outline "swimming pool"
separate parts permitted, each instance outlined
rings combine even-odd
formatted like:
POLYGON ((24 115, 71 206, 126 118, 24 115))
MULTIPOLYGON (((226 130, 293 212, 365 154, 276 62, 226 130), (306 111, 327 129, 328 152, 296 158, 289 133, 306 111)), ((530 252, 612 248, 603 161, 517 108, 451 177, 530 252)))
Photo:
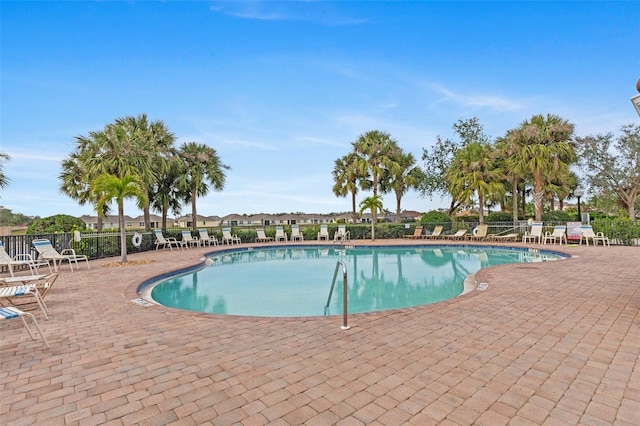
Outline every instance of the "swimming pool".
POLYGON ((484 267, 507 263, 537 262, 561 259, 561 255, 550 253, 538 253, 525 250, 471 246, 375 247, 340 248, 326 247, 283 247, 247 249, 214 253, 207 259, 209 266, 173 276, 153 286, 150 292, 151 299, 162 305, 193 311, 218 314, 275 317, 302 317, 342 313, 342 274, 339 275, 331 298, 329 292, 337 261, 344 261, 348 276, 348 313, 378 311, 424 305, 456 297, 462 292, 464 278, 484 267), (331 303, 324 309, 329 298, 331 303))

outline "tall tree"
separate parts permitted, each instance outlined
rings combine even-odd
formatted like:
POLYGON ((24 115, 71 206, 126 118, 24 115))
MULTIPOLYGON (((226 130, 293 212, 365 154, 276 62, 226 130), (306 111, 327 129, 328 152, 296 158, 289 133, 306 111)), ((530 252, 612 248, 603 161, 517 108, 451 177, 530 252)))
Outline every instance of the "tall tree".
MULTIPOLYGON (((162 121, 149 122, 145 113, 135 117, 123 117, 117 119, 100 130, 76 137, 76 146, 73 152, 66 157, 62 164, 62 172, 59 177, 62 181, 61 191, 81 203, 96 202, 90 193, 90 183, 97 177, 104 174, 109 174, 119 177, 130 175, 139 176, 147 192, 147 200, 152 185, 165 170, 163 156, 171 148, 174 138, 162 121)), ((146 229, 150 228, 148 205, 141 207, 145 212, 146 229)))
POLYGON ((517 154, 514 159, 514 167, 519 170, 525 170, 533 174, 534 182, 534 190, 533 194, 535 209, 535 221, 542 221, 544 191, 543 187, 546 176, 559 169, 562 164, 568 164, 575 160, 575 149, 571 140, 573 135, 574 125, 556 115, 548 114, 546 117, 542 115, 535 115, 530 119, 522 123, 519 128, 508 132, 507 137, 511 143, 518 147, 517 154))
POLYGON ((186 193, 180 189, 179 180, 183 173, 184 162, 177 156, 170 158, 167 163, 167 169, 156 181, 151 188, 151 208, 161 214, 162 219, 161 228, 166 230, 167 224, 167 216, 170 211, 176 216, 180 214, 182 208, 181 201, 186 198, 186 193))
POLYGON ((593 135, 582 138, 576 138, 582 166, 587 170, 586 179, 590 187, 604 194, 616 194, 632 220, 636 221, 636 205, 640 196, 640 125, 629 124, 621 127, 619 136, 615 137, 612 133, 593 135))
POLYGON ((138 176, 125 174, 122 178, 114 175, 105 174, 97 177, 91 183, 92 190, 97 196, 97 205, 99 213, 104 211, 103 206, 115 201, 118 207, 119 224, 121 244, 121 263, 127 262, 127 254, 126 225, 124 217, 124 200, 127 198, 135 198, 140 208, 148 203, 145 186, 142 181, 138 176))
POLYGON ((4 174, 3 162, 6 161, 10 160, 10 156, 6 153, 0 152, 0 188, 4 188, 7 187, 10 181, 8 177, 4 174))
POLYGON ((356 198, 359 186, 363 189, 368 189, 366 177, 359 175, 356 160, 357 158, 354 153, 350 153, 340 158, 335 160, 334 168, 332 172, 334 183, 332 190, 335 195, 341 197, 345 197, 350 193, 352 200, 352 215, 353 223, 357 223, 356 198))
POLYGON ((384 180, 381 184, 381 191, 385 193, 393 191, 395 195, 396 203, 396 222, 400 222, 401 206, 401 201, 404 195, 412 188, 417 188, 424 179, 424 175, 421 169, 416 164, 415 157, 410 153, 406 153, 399 147, 393 155, 391 166, 388 172, 388 180, 384 180))
POLYGON ((182 145, 179 150, 179 156, 184 160, 184 173, 179 180, 180 186, 187 191, 185 201, 191 203, 192 209, 192 229, 195 230, 197 226, 197 214, 196 201, 198 197, 207 195, 209 188, 207 181, 211 184, 214 190, 221 191, 224 187, 226 176, 225 171, 231 168, 222 163, 215 149, 203 144, 194 142, 190 142, 182 145))
MULTIPOLYGON (((360 204, 360 209, 359 213, 361 214, 367 210, 370 210, 372 214, 373 219, 374 214, 378 212, 383 210, 383 205, 381 196, 376 195, 365 198, 360 204)), ((375 240, 375 223, 372 219, 371 226, 372 240, 375 240)))
MULTIPOLYGON (((397 143, 389 133, 373 130, 360 135, 356 142, 352 142, 353 151, 357 157, 356 163, 359 176, 371 176, 371 187, 373 191, 373 198, 377 198, 379 189, 381 182, 389 177, 389 171, 398 165, 393 159, 399 149, 397 143)), ((377 222, 378 209, 372 210, 372 220, 374 227, 377 222)))
MULTIPOLYGON (((446 176, 457 151, 468 144, 476 142, 485 143, 490 143, 490 138, 484 134, 483 127, 477 117, 473 117, 465 120, 459 119, 452 127, 459 139, 458 141, 447 139, 443 139, 438 135, 435 143, 430 152, 427 148, 423 148, 423 153, 422 158, 424 162, 423 171, 423 180, 419 186, 420 193, 425 197, 432 197, 435 193, 444 196, 449 194, 449 187, 446 176)), ((460 201, 453 198, 451 199, 448 215, 453 214, 460 206, 460 201)))
POLYGON ((501 170, 497 168, 494 159, 494 152, 489 144, 478 142, 474 142, 466 145, 456 152, 450 168, 447 173, 447 179, 452 198, 457 200, 460 204, 471 204, 474 195, 478 196, 479 214, 479 220, 480 224, 484 223, 484 210, 485 200, 504 190, 502 182, 503 175, 501 170))

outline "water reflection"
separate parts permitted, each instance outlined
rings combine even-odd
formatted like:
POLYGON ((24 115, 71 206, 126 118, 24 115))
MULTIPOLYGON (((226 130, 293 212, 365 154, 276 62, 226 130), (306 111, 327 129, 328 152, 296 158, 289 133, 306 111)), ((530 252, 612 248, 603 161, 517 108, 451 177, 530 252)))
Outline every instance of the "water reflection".
MULTIPOLYGON (((348 308, 350 313, 392 309, 427 304, 451 298, 461 293, 465 277, 481 268, 497 264, 554 260, 553 256, 509 250, 444 247, 392 248, 279 248, 226 253, 212 256, 213 265, 198 271, 175 277, 160 284, 153 289, 152 297, 162 305, 203 312, 223 314, 269 316, 314 316, 323 314, 337 260, 345 261, 348 272, 348 308)), ((328 311, 332 314, 341 314, 343 303, 342 277, 339 275, 328 311)))

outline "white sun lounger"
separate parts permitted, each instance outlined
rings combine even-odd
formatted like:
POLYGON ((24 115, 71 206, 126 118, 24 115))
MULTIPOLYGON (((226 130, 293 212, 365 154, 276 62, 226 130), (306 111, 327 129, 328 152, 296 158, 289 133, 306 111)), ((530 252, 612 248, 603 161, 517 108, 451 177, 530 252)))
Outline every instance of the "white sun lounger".
POLYGON ((48 319, 48 310, 44 301, 35 285, 19 285, 21 286, 16 286, 0 287, 0 298, 8 298, 26 296, 31 296, 35 297, 36 302, 40 308, 44 315, 45 319, 48 319))
POLYGON ((48 349, 49 345, 34 315, 30 313, 24 312, 17 308, 9 306, 10 307, 6 307, 0 308, 0 319, 9 320, 9 319, 20 318, 32 339, 36 339, 25 318, 26 317, 31 318, 36 329, 48 349))

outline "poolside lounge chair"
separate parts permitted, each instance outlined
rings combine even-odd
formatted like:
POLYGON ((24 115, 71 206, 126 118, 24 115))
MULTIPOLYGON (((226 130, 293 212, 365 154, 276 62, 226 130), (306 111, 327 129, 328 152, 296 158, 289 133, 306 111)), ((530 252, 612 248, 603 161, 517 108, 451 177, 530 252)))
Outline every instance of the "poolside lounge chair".
POLYGON ((544 235, 542 241, 543 244, 546 244, 547 242, 551 243, 551 242, 555 245, 557 241, 560 245, 564 242, 567 245, 566 226, 562 225, 557 225, 551 233, 547 231, 544 235))
MULTIPOLYGON (((48 319, 48 310, 44 301, 39 292, 37 288, 34 284, 28 284, 26 285, 12 286, 4 287, 0 287, 0 298, 5 298, 9 299, 28 296, 33 296, 36 302, 40 309, 43 313, 45 319, 48 319)), ((5 305, 1 301, 0 304, 5 305)))
POLYGON ((423 235, 422 234, 421 238, 426 239, 434 239, 438 238, 442 236, 443 227, 442 225, 438 225, 436 226, 435 226, 433 231, 431 234, 423 235))
POLYGON ((543 222, 534 222, 531 226, 531 231, 526 231, 522 238, 522 243, 532 242, 542 243, 543 231, 543 222))
POLYGON ((423 226, 416 226, 415 230, 414 228, 414 233, 412 234, 403 235, 403 238, 411 239, 415 239, 422 238, 422 236, 423 226))
POLYGON ((210 236, 207 231, 206 229, 199 229, 198 231, 199 235, 198 240, 200 245, 202 246, 209 245, 209 246, 214 245, 218 245, 218 241, 216 237, 214 236, 210 236))
POLYGON ((520 239, 518 233, 508 233, 506 234, 501 234, 503 235, 495 234, 490 234, 488 235, 488 239, 492 241, 517 241, 520 239))
POLYGON ((467 230, 465 229, 459 229, 455 234, 449 235, 444 235, 445 238, 453 240, 459 240, 464 238, 467 232, 467 230))
POLYGON ((227 227, 226 228, 222 228, 223 237, 222 238, 222 244, 228 244, 230 245, 235 244, 239 244, 241 243, 241 239, 235 234, 231 234, 231 228, 227 227))
POLYGON ((160 229, 155 229, 154 232, 156 238, 155 242, 156 250, 160 247, 164 248, 169 247, 172 252, 172 247, 178 247, 182 248, 182 243, 178 241, 173 237, 165 237, 160 229))
POLYGON ((346 231, 346 225, 339 225, 337 230, 334 234, 334 242, 344 242, 350 240, 350 236, 349 231, 346 231))
MULTIPOLYGON (((38 290, 43 300, 49 291, 50 291, 58 277, 58 273, 55 272, 47 275, 40 274, 38 275, 28 275, 12 277, 4 277, 0 278, 0 289, 4 286, 27 285, 34 285, 38 290)), ((12 305, 17 305, 13 302, 12 300, 12 305)))
POLYGON ((26 317, 30 317, 36 329, 48 349, 49 345, 34 315, 30 313, 24 312, 17 308, 12 306, 0 308, 0 319, 9 320, 9 319, 20 318, 28 332, 29 336, 33 339, 36 339, 25 318, 26 317))
POLYGON ((64 260, 68 261, 71 271, 73 271, 73 262, 78 269, 78 260, 85 260, 88 269, 90 269, 87 255, 77 255, 74 249, 65 249, 59 252, 54 248, 48 239, 36 239, 31 242, 39 253, 39 257, 48 261, 53 261, 54 267, 54 271, 58 272, 58 265, 62 263, 64 260))
POLYGON ((10 256, 5 250, 2 241, 0 241, 0 265, 6 265, 11 276, 14 276, 14 266, 28 266, 32 274, 38 274, 38 266, 48 266, 51 273, 51 266, 48 260, 42 259, 33 260, 30 254, 19 254, 13 257, 10 256))
POLYGON ((284 228, 281 226, 277 226, 276 228, 275 241, 278 242, 282 241, 287 242, 288 240, 287 234, 284 232, 284 228))
POLYGON ((183 247, 187 247, 188 248, 192 246, 196 246, 200 245, 198 239, 193 237, 191 233, 191 231, 186 230, 182 230, 184 231, 181 231, 182 239, 180 242, 181 243, 183 247))
POLYGON ((610 242, 608 238, 601 232, 595 233, 590 225, 584 225, 580 227, 581 231, 581 235, 580 244, 581 246, 583 239, 588 247, 589 243, 590 239, 595 247, 598 243, 602 243, 603 246, 610 246, 610 242))
POLYGON ((256 242, 269 242, 274 241, 274 238, 266 236, 264 229, 256 229, 257 235, 256 242))
POLYGON ((291 228, 291 241, 304 241, 304 239, 303 235, 300 231, 299 225, 292 225, 291 228))
POLYGON ((329 241, 328 225, 324 224, 321 224, 320 226, 320 230, 318 233, 318 238, 317 236, 318 241, 323 240, 329 241))
POLYGON ((476 240, 481 241, 486 239, 487 237, 488 229, 488 225, 486 224, 482 224, 474 228, 472 234, 468 235, 466 235, 466 238, 470 240, 476 240))

